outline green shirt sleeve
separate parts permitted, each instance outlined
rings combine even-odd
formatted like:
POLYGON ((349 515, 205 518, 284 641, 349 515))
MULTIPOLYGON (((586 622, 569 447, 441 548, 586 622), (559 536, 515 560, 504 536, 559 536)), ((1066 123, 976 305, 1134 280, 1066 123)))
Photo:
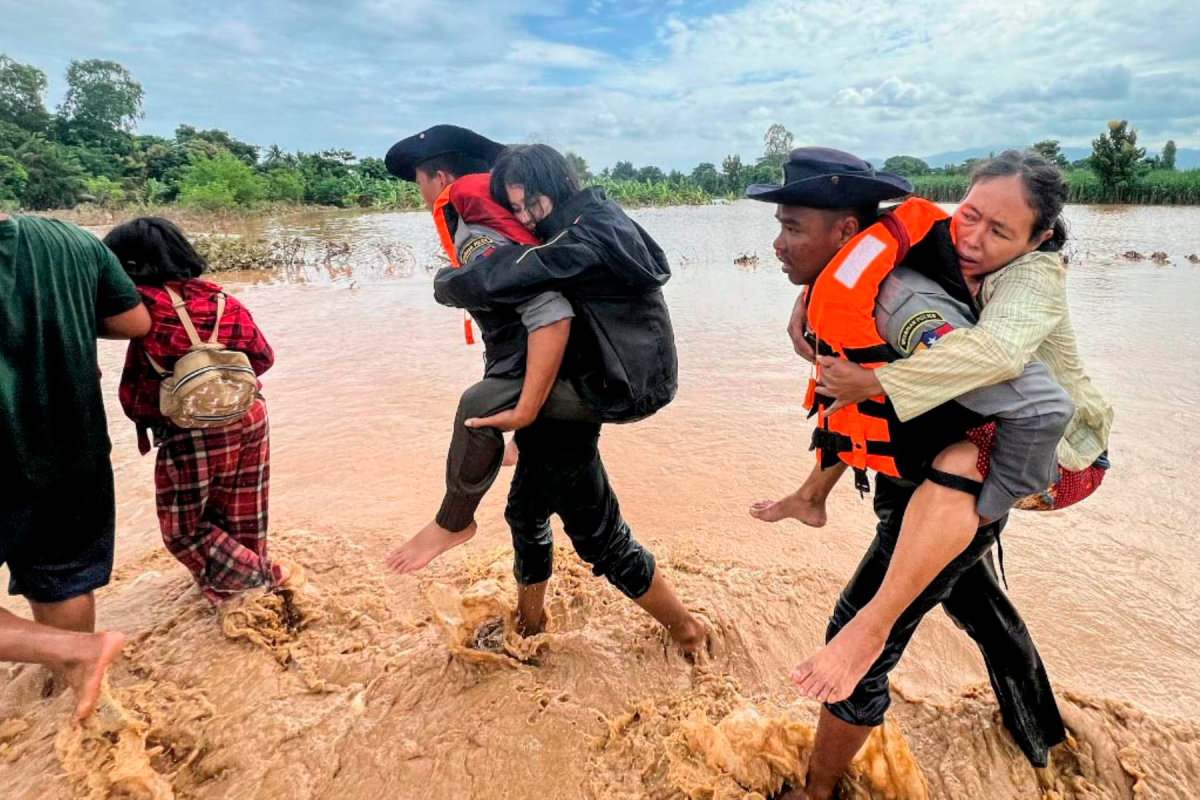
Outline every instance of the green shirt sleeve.
POLYGON ((101 242, 96 240, 94 247, 95 255, 99 262, 96 302, 96 313, 97 319, 113 317, 137 307, 141 302, 141 298, 134 284, 124 271, 114 254, 101 242))

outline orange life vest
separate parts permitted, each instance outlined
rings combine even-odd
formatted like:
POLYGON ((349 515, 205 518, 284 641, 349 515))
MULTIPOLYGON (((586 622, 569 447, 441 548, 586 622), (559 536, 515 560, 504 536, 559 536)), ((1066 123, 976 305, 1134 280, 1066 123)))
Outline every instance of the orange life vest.
MULTIPOLYGON (((445 253, 454 269, 460 266, 454 241, 454 237, 449 228, 446 206, 450 205, 450 196, 453 183, 449 183, 440 193, 433 206, 432 213, 439 240, 445 253)), ((464 336, 466 345, 471 345, 475 343, 471 318, 464 310, 463 320, 464 336)))
MULTIPOLYGON (((446 186, 435 201, 432 212, 440 243, 452 266, 458 268, 461 264, 451 224, 458 221, 488 228, 513 243, 531 245, 540 243, 537 237, 527 230, 509 211, 494 200, 489 193, 490 173, 474 173, 459 178, 446 186)), ((473 344, 474 340, 470 316, 464 311, 464 331, 467 345, 473 344)), ((471 260, 470 247, 465 257, 471 260)), ((491 249, 482 253, 486 257, 491 249)))
MULTIPOLYGON (((949 216, 935 204, 920 198, 911 198, 891 210, 845 245, 812 285, 808 299, 808 322, 816 341, 817 354, 833 355, 872 369, 896 359, 895 353, 877 331, 874 309, 881 284, 894 267, 904 259, 911 245, 926 237, 935 223, 949 216)), ((817 379, 810 380, 805 406, 816 411, 818 422, 812 443, 823 463, 829 463, 833 456, 855 469, 857 489, 867 489, 866 472, 869 468, 896 478, 898 473, 888 420, 897 418, 883 395, 830 413, 824 411, 833 401, 815 394, 817 379)))
POLYGON ((435 201, 432 211, 434 221, 441 245, 452 266, 456 268, 460 266, 452 233, 449 228, 449 223, 445 209, 450 203, 450 196, 453 183, 449 183, 444 188, 435 201))

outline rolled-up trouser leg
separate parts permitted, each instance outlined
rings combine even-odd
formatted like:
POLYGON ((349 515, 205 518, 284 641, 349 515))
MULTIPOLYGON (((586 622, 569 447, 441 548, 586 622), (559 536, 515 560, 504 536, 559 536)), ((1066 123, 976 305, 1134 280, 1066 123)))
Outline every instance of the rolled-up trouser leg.
POLYGON ((1006 727, 1031 764, 1041 768, 1048 763, 1048 749, 1065 740, 1065 730, 1044 665, 1023 620, 999 584, 993 560, 990 553, 965 571, 943 602, 944 611, 963 627, 980 648, 1006 727))
MULTIPOLYGON (((830 712, 847 723, 862 726, 880 725, 890 702, 888 675, 899 660, 924 615, 948 596, 961 575, 989 552, 1002 525, 993 524, 980 529, 964 550, 949 563, 900 615, 889 634, 882 653, 846 700, 825 705, 830 712)), ((827 628, 826 641, 831 640, 874 596, 882 583, 895 549, 904 511, 913 490, 880 475, 876 482, 875 507, 879 520, 876 535, 856 572, 839 597, 827 628)))
MULTIPOLYGON (((466 428, 466 419, 487 417, 515 407, 521 392, 523 378, 486 378, 467 389, 461 397, 456 413, 446 465, 446 492, 436 518, 437 524, 450 531, 460 531, 470 524, 479 505, 494 481, 501 467, 504 445, 502 432, 493 428, 466 428)), ((539 418, 592 420, 594 416, 568 380, 558 380, 555 384, 542 408, 539 418)))
POLYGON ((540 488, 551 512, 560 515, 566 532, 580 557, 591 565, 595 575, 604 577, 631 600, 640 597, 649 589, 655 568, 654 557, 632 537, 629 527, 622 518, 618 501, 611 487, 598 450, 599 424, 542 420, 536 431, 528 429, 518 441, 522 460, 535 471, 540 488))
MULTIPOLYGON (((505 518, 510 528, 514 549, 514 576, 518 584, 526 586, 540 583, 550 578, 553 566, 553 541, 549 517, 550 511, 537 479, 536 454, 524 452, 516 467, 510 489, 505 514, 505 518)), ((539 420, 530 427, 536 427, 542 424, 539 420)), ((522 437, 518 433, 518 447, 522 437)))

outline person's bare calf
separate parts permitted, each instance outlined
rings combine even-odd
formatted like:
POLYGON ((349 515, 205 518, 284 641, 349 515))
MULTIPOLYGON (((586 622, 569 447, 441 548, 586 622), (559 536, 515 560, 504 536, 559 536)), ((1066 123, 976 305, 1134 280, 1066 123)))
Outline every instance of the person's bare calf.
POLYGON ((665 627, 672 639, 687 657, 692 658, 698 657, 707 650, 708 638, 707 628, 700 619, 687 610, 669 583, 659 570, 655 570, 650 588, 634 602, 646 611, 665 627))
POLYGON ((546 617, 544 604, 548 581, 544 581, 536 584, 526 585, 518 585, 518 594, 516 616, 517 632, 525 638, 544 632, 546 624, 546 617))
POLYGON ((67 631, 90 633, 95 630, 95 599, 93 591, 63 601, 48 603, 28 601, 35 621, 41 624, 67 631))
POLYGON ((779 796, 781 800, 828 800, 832 797, 838 783, 871 732, 871 727, 853 725, 842 720, 823 708, 820 713, 814 749, 810 758, 804 787, 796 787, 779 796))
POLYGON ((40 623, 22 619, 0 608, 0 660, 6 661, 43 664, 62 677, 76 694, 76 706, 72 719, 77 723, 91 714, 97 705, 104 675, 108 667, 120 656, 126 641, 125 635, 118 632, 87 633, 64 630, 40 623))
MULTIPOLYGON (((49 603, 42 603, 28 600, 35 622, 57 629, 91 634, 95 628, 95 601, 93 591, 66 600, 49 603)), ((47 697, 70 687, 69 677, 57 668, 51 667, 43 688, 43 695, 47 697)))
MULTIPOLYGON (((893 556, 878 591, 822 650, 800 664, 792 673, 792 680, 802 695, 821 702, 840 702, 848 697, 882 652, 892 628, 901 615, 951 561, 965 550, 972 540, 980 524, 973 495, 926 480, 915 491, 905 513, 893 556)), ((979 450, 973 443, 962 441, 945 449, 932 463, 935 469, 977 481, 983 480, 977 465, 979 450)))
POLYGON ((760 500, 751 505, 749 511, 750 515, 762 521, 772 523, 789 518, 795 519, 811 527, 823 527, 827 522, 826 502, 831 491, 846 469, 846 464, 839 464, 824 470, 817 464, 804 483, 794 492, 779 500, 760 500))
POLYGON ((477 525, 474 521, 461 531, 454 532, 446 530, 434 521, 429 523, 414 536, 386 556, 386 562, 389 568, 401 575, 422 569, 443 553, 470 540, 477 531, 477 525))

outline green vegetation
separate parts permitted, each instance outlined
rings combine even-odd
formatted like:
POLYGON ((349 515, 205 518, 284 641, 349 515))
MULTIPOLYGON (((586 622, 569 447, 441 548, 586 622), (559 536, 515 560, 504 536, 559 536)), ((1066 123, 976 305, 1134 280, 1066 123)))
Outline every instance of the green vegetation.
POLYGON ((1045 140, 1033 144, 1029 149, 1057 166, 1061 169, 1066 170, 1071 166, 1068 160, 1061 151, 1058 140, 1045 140))
POLYGON ((38 210, 71 208, 84 201, 106 208, 128 205, 150 206, 176 203, 182 207, 208 212, 256 208, 274 203, 386 208, 417 208, 422 204, 417 189, 388 175, 381 159, 359 159, 342 150, 288 153, 272 145, 260 159, 260 147, 236 140, 222 130, 201 130, 181 124, 172 138, 136 134, 136 123, 142 116, 143 88, 119 63, 99 60, 73 61, 66 72, 67 91, 55 114, 48 112, 42 99, 48 83, 42 71, 0 55, 0 206, 38 210))
MULTIPOLYGON (((1140 204, 1185 205, 1200 204, 1200 170, 1181 171, 1155 170, 1141 174, 1132 185, 1120 187, 1107 187, 1095 173, 1086 169, 1070 169, 1065 172, 1070 187, 1069 202, 1081 204, 1140 204)), ((969 174, 932 174, 912 178, 917 195, 938 202, 954 203, 962 199, 969 185, 969 174)))
MULTIPOLYGON (((83 203, 103 212, 169 207, 204 214, 240 213, 279 206, 329 206, 346 208, 415 209, 424 206, 415 185, 392 178, 380 158, 358 158, 347 150, 289 153, 274 145, 264 148, 237 140, 224 131, 179 125, 172 138, 136 134, 145 94, 141 86, 120 63, 100 60, 73 61, 66 70, 67 93, 53 115, 42 102, 48 83, 43 71, 0 54, 0 208, 69 209, 83 203)), ((762 156, 748 164, 737 154, 697 165, 690 173, 622 161, 593 175, 585 159, 574 153, 565 154, 585 182, 603 186, 618 203, 631 206, 709 203, 713 197, 740 198, 749 184, 776 182, 795 140, 783 125, 774 124, 766 131, 762 156)), ((1168 142, 1161 155, 1149 158, 1137 144, 1137 132, 1124 121, 1114 121, 1094 143, 1092 157, 1069 166, 1055 140, 1040 141, 1031 147, 1068 170, 1073 203, 1200 203, 1200 171, 1175 172, 1175 142, 1168 142)), ((959 201, 977 160, 935 169, 914 156, 893 156, 882 168, 911 177, 919 194, 940 201, 959 201)))
POLYGON ((711 202, 712 195, 700 188, 685 182, 672 183, 665 179, 659 181, 627 180, 618 180, 600 176, 592 179, 589 183, 603 187, 609 196, 620 205, 629 207, 675 205, 703 205, 711 202))
MULTIPOLYGON (((1070 187, 1069 202, 1084 204, 1146 204, 1185 205, 1200 204, 1200 170, 1175 171, 1176 146, 1172 140, 1167 142, 1160 157, 1146 157, 1144 148, 1137 148, 1137 132, 1124 120, 1109 122, 1106 133, 1094 140, 1092 157, 1071 165, 1061 153, 1058 141, 1050 140, 1036 143, 1029 148, 1052 161, 1063 169, 1070 187)), ((918 195, 939 202, 959 202, 968 189, 971 171, 981 158, 961 164, 920 171, 899 171, 911 179, 918 195)), ((890 158, 888 164, 898 161, 890 158)))
POLYGON ((894 156, 887 159, 882 166, 883 170, 912 178, 929 174, 933 171, 923 160, 912 156, 894 156))
POLYGON ((1165 143, 1160 160, 1160 165, 1162 169, 1172 171, 1176 169, 1176 163, 1177 149, 1174 140, 1169 140, 1165 143))
POLYGON ((1093 150, 1090 162, 1090 167, 1105 188, 1116 192, 1132 189, 1145 169, 1144 165, 1145 149, 1136 147, 1137 131, 1128 127, 1128 122, 1124 120, 1115 120, 1109 123, 1107 133, 1093 141, 1093 150))

